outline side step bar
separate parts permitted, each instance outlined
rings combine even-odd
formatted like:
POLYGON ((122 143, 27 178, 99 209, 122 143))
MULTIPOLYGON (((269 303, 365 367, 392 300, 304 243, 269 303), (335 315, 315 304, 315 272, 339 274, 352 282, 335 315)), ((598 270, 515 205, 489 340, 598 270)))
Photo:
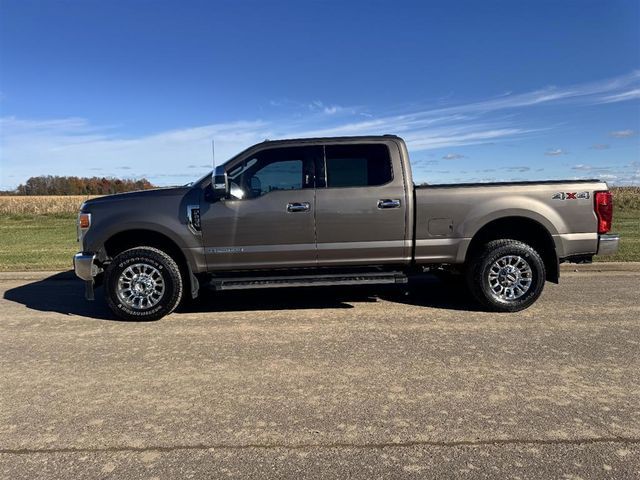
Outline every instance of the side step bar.
POLYGON ((400 284, 407 283, 407 276, 401 272, 380 272, 376 273, 342 274, 307 275, 293 276, 251 277, 223 278, 216 278, 212 279, 210 284, 217 290, 228 290, 270 288, 295 287, 316 286, 353 285, 378 284, 400 284))

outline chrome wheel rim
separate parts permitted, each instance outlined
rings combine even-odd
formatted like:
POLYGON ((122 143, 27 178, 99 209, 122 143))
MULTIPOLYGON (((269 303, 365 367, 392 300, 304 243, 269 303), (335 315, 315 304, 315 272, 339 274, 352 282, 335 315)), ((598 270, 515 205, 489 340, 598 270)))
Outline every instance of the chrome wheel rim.
POLYGON ((158 304, 164 295, 165 289, 165 283, 161 273, 158 269, 151 265, 143 263, 136 263, 126 268, 119 276, 117 286, 117 296, 124 304, 133 309, 138 310, 148 309, 158 304))
POLYGON ((501 301, 507 302, 516 300, 525 295, 532 285, 533 275, 532 269, 527 261, 521 257, 516 255, 509 255, 498 258, 490 267, 487 276, 492 295, 501 301))

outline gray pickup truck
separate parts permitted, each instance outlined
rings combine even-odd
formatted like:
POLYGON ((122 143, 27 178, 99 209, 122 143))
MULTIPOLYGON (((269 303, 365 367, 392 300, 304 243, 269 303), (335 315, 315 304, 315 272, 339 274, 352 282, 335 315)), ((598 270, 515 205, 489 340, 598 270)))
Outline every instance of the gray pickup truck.
POLYGON ((93 299, 95 286, 102 284, 108 305, 118 317, 126 319, 157 319, 172 312, 183 299, 195 298, 203 284, 218 290, 354 284, 406 283, 409 277, 429 271, 462 273, 471 294, 488 310, 513 312, 529 307, 541 294, 545 281, 558 282, 561 262, 590 262, 593 256, 615 253, 620 237, 610 234, 612 218, 612 199, 606 183, 596 180, 414 186, 405 142, 395 135, 265 141, 238 154, 206 176, 187 186, 135 192, 92 199, 84 203, 78 216, 78 237, 83 250, 74 257, 75 273, 86 282, 86 299, 93 299))

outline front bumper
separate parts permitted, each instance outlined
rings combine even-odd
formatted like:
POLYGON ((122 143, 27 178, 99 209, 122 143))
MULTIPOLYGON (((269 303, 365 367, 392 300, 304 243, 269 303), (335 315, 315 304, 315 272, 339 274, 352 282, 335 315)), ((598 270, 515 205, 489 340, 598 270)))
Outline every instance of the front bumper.
POLYGON ((95 254, 79 252, 75 255, 73 259, 74 267, 75 274, 81 279, 87 281, 92 281, 98 272, 98 268, 94 262, 95 258, 95 254))
POLYGON ((620 238, 618 234, 602 234, 604 235, 599 235, 598 248, 597 255, 612 255, 618 252, 620 238))
POLYGON ((75 274, 81 279, 85 281, 85 298, 88 300, 94 300, 94 283, 95 277, 103 271, 95 262, 96 254, 80 252, 74 256, 73 261, 75 274))

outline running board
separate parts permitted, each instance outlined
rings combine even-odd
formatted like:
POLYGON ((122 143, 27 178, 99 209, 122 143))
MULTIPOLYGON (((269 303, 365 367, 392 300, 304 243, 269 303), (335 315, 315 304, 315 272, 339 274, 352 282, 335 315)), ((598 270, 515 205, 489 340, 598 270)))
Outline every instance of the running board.
POLYGON ((315 275, 289 276, 257 277, 215 278, 211 280, 211 285, 218 290, 228 290, 270 288, 295 287, 324 286, 347 285, 392 284, 402 284, 407 283, 407 276, 401 272, 379 272, 377 273, 343 274, 339 275, 335 274, 315 275))

